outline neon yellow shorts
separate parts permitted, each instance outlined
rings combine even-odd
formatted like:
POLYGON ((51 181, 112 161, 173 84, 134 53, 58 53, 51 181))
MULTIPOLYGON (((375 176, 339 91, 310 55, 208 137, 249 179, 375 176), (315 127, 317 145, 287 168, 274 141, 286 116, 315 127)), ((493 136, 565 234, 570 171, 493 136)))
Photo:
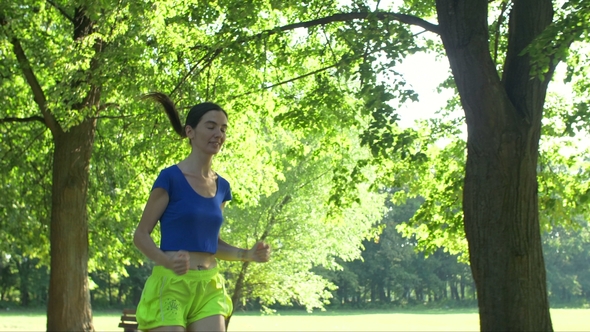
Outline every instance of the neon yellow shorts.
POLYGON ((215 315, 222 315, 227 318, 231 314, 233 307, 230 297, 226 293, 223 276, 219 273, 218 268, 207 270, 190 270, 182 276, 176 275, 173 271, 160 266, 155 266, 144 287, 141 298, 137 308, 136 315, 139 330, 147 330, 162 326, 181 326, 185 328, 190 324, 203 318, 215 315))

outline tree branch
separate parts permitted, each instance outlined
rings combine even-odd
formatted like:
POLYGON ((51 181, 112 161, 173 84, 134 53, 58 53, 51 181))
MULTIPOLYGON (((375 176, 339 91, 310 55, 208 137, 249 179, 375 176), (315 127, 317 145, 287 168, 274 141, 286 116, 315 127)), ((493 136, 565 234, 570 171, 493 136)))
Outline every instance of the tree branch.
POLYGON ((339 62, 329 66, 321 68, 316 70, 296 77, 283 81, 266 86, 262 87, 264 88, 254 90, 247 92, 234 96, 228 98, 229 100, 233 100, 244 96, 250 95, 259 91, 273 88, 282 85, 296 81, 304 78, 327 70, 338 66, 340 64, 339 62))
MULTIPOLYGON (((296 23, 287 25, 270 30, 266 30, 255 35, 239 38, 232 43, 243 43, 253 39, 276 34, 282 32, 292 30, 299 28, 307 28, 337 22, 346 22, 356 20, 362 20, 374 17, 380 20, 392 19, 407 24, 419 26, 432 33, 440 34, 439 26, 431 23, 415 16, 403 14, 387 12, 368 12, 363 12, 341 13, 314 20, 296 23)), ((203 69, 207 66, 226 48, 222 46, 210 51, 211 57, 206 65, 203 69)), ((174 88, 172 92, 176 92, 179 88, 193 72, 196 67, 195 64, 174 88)), ((200 46, 195 46, 191 48, 196 50, 200 46)), ((284 84, 289 82, 287 81, 278 84, 284 84)), ((246 93, 239 96, 247 95, 251 93, 246 93)), ((298 78, 301 78, 309 75, 305 75, 298 78)))
POLYGON ((501 27, 504 21, 505 13, 507 9, 509 2, 510 1, 506 0, 502 3, 501 11, 498 17, 497 26, 495 31, 494 44, 494 63, 497 63, 498 50, 499 46, 500 34, 501 27))
POLYGON ((16 56, 24 76, 32 90, 35 101, 39 107, 44 118, 45 123, 54 135, 60 134, 62 130, 59 124, 47 108, 47 103, 45 95, 34 73, 18 39, 14 36, 11 41, 13 45, 13 50, 16 56))
POLYGON ((175 87, 172 90, 169 94, 171 96, 185 83, 189 76, 193 75, 198 65, 208 57, 209 58, 198 72, 201 72, 210 66, 213 62, 222 52, 223 48, 219 48, 210 53, 208 53, 205 55, 194 64, 175 87))
MULTIPOLYGON (((227 99, 232 100, 237 98, 245 96, 250 95, 257 92, 269 89, 299 80, 309 76, 314 75, 332 68, 338 67, 343 61, 340 61, 328 66, 320 68, 311 72, 286 80, 262 87, 262 88, 249 91, 238 95, 232 96, 227 99)), ((359 56, 354 57, 347 60, 354 60, 359 59, 371 54, 384 50, 387 46, 375 50, 371 52, 365 52, 359 56)), ((415 36, 421 34, 422 32, 413 35, 415 36)))
POLYGON ((0 118, 0 124, 2 123, 21 122, 30 122, 37 121, 43 123, 45 126, 45 121, 43 117, 39 116, 32 116, 30 117, 22 118, 8 117, 4 118, 0 118))
POLYGON ((66 18, 71 22, 74 23, 74 19, 62 8, 57 5, 54 1, 50 0, 46 0, 47 2, 48 3, 55 8, 66 18))
POLYGON ((419 26, 433 33, 440 34, 439 26, 431 23, 415 16, 403 14, 387 12, 354 12, 350 13, 341 13, 318 19, 309 21, 296 23, 277 28, 272 30, 268 30, 259 34, 260 35, 264 34, 269 35, 274 34, 280 31, 284 31, 293 30, 299 28, 307 28, 319 25, 324 25, 335 22, 343 22, 367 19, 374 17, 380 20, 390 19, 398 21, 402 23, 419 26))
MULTIPOLYGON (((46 98, 42 89, 33 71, 19 40, 15 36, 11 36, 10 41, 13 46, 13 51, 27 82, 32 89, 34 100, 38 105, 43 116, 45 125, 50 129, 54 136, 61 134, 63 131, 59 124, 54 117, 48 110, 46 98)), ((7 25, 8 23, 5 17, 1 15, 0 20, 0 24, 7 25)))
POLYGON ((129 115, 111 116, 104 116, 100 115, 102 116, 92 117, 90 118, 93 119, 99 120, 104 119, 123 119, 134 118, 138 116, 136 115, 129 115))
MULTIPOLYGON (((29 151, 32 144, 38 140, 43 134, 47 129, 46 125, 33 139, 29 141, 29 143, 25 146, 19 145, 16 147, 19 151, 15 151, 14 156, 18 157, 24 155, 25 151, 29 151)), ((7 160, 9 153, 11 153, 15 148, 15 146, 12 146, 1 156, 0 160, 7 160)), ((14 159, 10 159, 7 164, 12 165, 14 165, 14 159)))
MULTIPOLYGON (((295 23, 272 29, 263 31, 255 35, 239 38, 233 42, 236 43, 240 43, 264 36, 268 36, 282 32, 292 30, 299 28, 308 28, 320 25, 325 25, 336 22, 344 22, 367 19, 374 17, 380 20, 392 19, 407 24, 419 26, 428 31, 438 34, 440 34, 439 26, 426 21, 415 16, 388 12, 353 12, 351 13, 341 13, 318 19, 309 21, 295 23)), ((218 52, 224 48, 223 46, 211 51, 218 52)), ((198 46, 194 46, 193 49, 199 48, 198 46)))
MULTIPOLYGON (((508 94, 508 97, 526 121, 540 125, 541 115, 538 110, 542 110, 546 91, 549 80, 542 80, 537 77, 531 78, 531 69, 534 64, 531 60, 531 54, 521 54, 535 40, 552 24, 554 11, 552 0, 527 0, 525 1, 515 1, 512 7, 509 19, 508 44, 503 71, 502 82, 508 94)), ((558 62, 552 61, 548 63, 547 77, 551 77, 558 62)))
POLYGON ((120 105, 116 103, 105 103, 99 107, 99 112, 100 112, 110 107, 117 108, 117 109, 120 108, 120 105))

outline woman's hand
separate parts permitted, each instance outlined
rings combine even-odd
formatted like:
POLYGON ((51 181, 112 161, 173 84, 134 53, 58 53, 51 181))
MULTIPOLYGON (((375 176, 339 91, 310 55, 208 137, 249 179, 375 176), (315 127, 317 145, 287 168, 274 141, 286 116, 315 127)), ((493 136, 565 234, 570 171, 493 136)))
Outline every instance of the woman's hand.
POLYGON ((261 262, 267 262, 270 258, 270 254, 271 250, 269 245, 261 241, 256 243, 251 249, 245 249, 237 247, 230 245, 224 241, 220 237, 218 240, 218 249, 215 255, 216 258, 224 260, 233 261, 261 262))
POLYGON ((177 275, 181 275, 186 274, 189 269, 190 264, 189 261, 189 252, 182 250, 176 252, 171 258, 170 256, 169 262, 166 267, 169 269, 174 271, 177 275))
POLYGON ((246 261, 263 262, 268 262, 270 258, 270 246, 267 244, 263 242, 257 242, 251 249, 247 250, 246 255, 246 261))

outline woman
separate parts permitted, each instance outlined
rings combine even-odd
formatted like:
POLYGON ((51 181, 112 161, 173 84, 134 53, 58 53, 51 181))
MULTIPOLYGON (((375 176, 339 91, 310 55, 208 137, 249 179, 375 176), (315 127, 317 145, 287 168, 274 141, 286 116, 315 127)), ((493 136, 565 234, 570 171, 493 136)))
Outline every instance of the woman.
POLYGON ((162 170, 155 182, 134 235, 134 242, 138 249, 156 264, 151 275, 146 282, 137 311, 137 321, 141 330, 162 331, 225 331, 225 318, 231 314, 232 303, 225 290, 224 281, 217 268, 217 259, 265 262, 269 261, 270 247, 260 241, 248 250, 231 246, 219 238, 219 230, 223 220, 222 211, 226 202, 231 200, 231 191, 229 183, 211 169, 213 156, 219 152, 225 140, 228 123, 227 113, 218 105, 211 103, 201 103, 191 108, 186 120, 186 124, 182 126, 173 102, 165 94, 153 93, 146 96, 162 104, 176 132, 183 137, 188 137, 192 151, 187 158, 177 164, 162 170), (160 220, 161 241, 159 249, 151 237, 151 231, 160 220))

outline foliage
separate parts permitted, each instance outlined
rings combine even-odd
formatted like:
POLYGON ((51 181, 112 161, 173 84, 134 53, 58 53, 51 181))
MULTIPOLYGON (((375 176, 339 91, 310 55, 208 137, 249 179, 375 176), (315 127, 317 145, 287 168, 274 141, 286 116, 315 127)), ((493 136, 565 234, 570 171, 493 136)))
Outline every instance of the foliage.
POLYGON ((587 262, 590 257, 590 231, 588 226, 588 222, 573 222, 578 224, 576 228, 570 228, 562 226, 554 227, 544 238, 544 245, 545 259, 547 268, 549 296, 551 301, 554 305, 576 306, 587 305, 590 303, 590 273, 587 262))
MULTIPOLYGON (((348 172, 355 165, 353 157, 359 154, 349 152, 360 149, 353 135, 332 138, 328 136, 318 137, 310 136, 296 140, 293 134, 288 131, 281 131, 278 126, 272 126, 274 131, 258 141, 259 146, 267 145, 272 154, 287 156, 276 161, 275 167, 282 170, 281 177, 276 180, 277 190, 268 195, 259 196, 256 206, 230 204, 225 213, 227 224, 222 230, 222 237, 242 247, 250 247, 257 241, 268 241, 273 249, 272 262, 262 265, 229 264, 228 270, 231 276, 231 291, 236 292, 236 277, 247 267, 248 273, 240 301, 244 304, 250 299, 257 299, 262 306, 267 308, 276 303, 287 305, 296 303, 310 310, 323 307, 331 295, 326 291, 334 288, 329 282, 313 273, 312 267, 323 266, 329 269, 337 268, 336 257, 347 261, 359 257, 361 240, 374 233, 373 225, 381 216, 383 209, 383 196, 369 192, 366 186, 358 186, 351 195, 358 198, 357 202, 342 204, 337 209, 329 203, 334 198, 333 179, 340 172, 348 172)), ((262 177, 272 179, 272 174, 261 173, 262 177)), ((376 175, 365 173, 369 178, 376 175)), ((339 192, 343 196, 347 193, 339 192)))
MULTIPOLYGON (((407 54, 425 50, 442 53, 441 42, 399 20, 411 16, 418 27, 434 29, 433 25, 419 18, 435 20, 435 1, 406 1, 385 6, 379 2, 352 1, 343 6, 334 1, 260 1, 247 3, 230 0, 213 2, 189 1, 116 1, 84 2, 21 0, 4 4, 0 10, 0 92, 4 98, 0 110, 0 258, 18 256, 46 267, 49 260, 48 233, 53 144, 43 111, 50 112, 65 131, 90 118, 98 121, 89 172, 90 275, 97 286, 91 294, 103 299, 109 286, 141 274, 132 268, 144 259, 131 245, 131 235, 158 170, 180 160, 188 151, 186 144, 172 137, 166 117, 158 107, 139 100, 141 94, 156 90, 168 92, 184 112, 188 106, 202 100, 218 100, 230 113, 230 136, 222 154, 216 158, 214 168, 231 182, 235 198, 227 210, 227 239, 245 247, 264 236, 277 248, 273 265, 251 266, 247 279, 247 295, 265 305, 295 301, 310 308, 323 306, 332 284, 309 271, 320 265, 333 270, 358 257, 361 240, 375 234, 369 227, 379 219, 379 189, 398 188, 392 199, 397 204, 424 198, 413 217, 381 224, 387 226, 379 240, 365 241, 366 259, 392 262, 408 256, 429 265, 396 245, 406 242, 440 260, 466 252, 461 201, 466 146, 456 118, 449 117, 460 105, 457 97, 450 101, 443 117, 412 128, 399 128, 396 105, 418 99, 395 68, 407 54), (43 107, 23 74, 23 64, 15 54, 15 40, 19 41, 47 102, 43 107), (73 20, 78 13, 93 22, 87 35, 81 36, 73 20), (100 101, 93 107, 81 106, 92 87, 100 87, 100 101), (322 238, 321 249, 301 250, 317 243, 322 238), (341 13, 367 14, 342 18, 341 13), (401 240, 394 229, 407 236, 401 240)), ((535 61, 533 74, 546 75, 555 61, 566 60, 568 81, 573 83, 576 98, 572 106, 558 101, 548 103, 539 168, 539 202, 546 231, 572 220, 587 220, 588 176, 584 149, 565 156, 554 137, 587 133, 588 9, 583 1, 564 1, 552 26, 525 50, 535 61)), ((399 294, 405 285, 439 295, 446 275, 459 275, 458 271, 445 272, 435 278, 431 272, 441 267, 442 263, 397 275, 395 269, 359 268, 357 260, 337 274, 345 288, 374 287, 376 275, 387 271, 389 287, 399 294)), ((500 74, 508 47, 507 22, 510 1, 490 1, 489 51, 500 74)), ((14 260, 3 267, 5 288, 14 288, 14 260)), ((136 290, 128 285, 122 292, 134 299, 136 290)), ((236 275, 241 267, 228 265, 229 272, 236 275)), ((456 88, 449 80, 445 88, 456 88)))
MULTIPOLYGON (((285 301, 274 304, 263 302, 269 308, 282 310, 287 307, 325 308, 330 311, 352 307, 362 309, 374 308, 426 306, 432 308, 472 306, 474 294, 473 285, 467 265, 457 262, 455 257, 440 250, 426 257, 416 250, 417 242, 403 237, 393 226, 410 217, 419 204, 419 200, 400 206, 392 206, 383 220, 387 225, 379 236, 364 242, 364 248, 361 253, 361 258, 347 262, 340 259, 335 260, 341 268, 333 270, 317 266, 310 270, 317 275, 301 272, 291 278, 301 281, 309 280, 307 286, 314 280, 322 288, 306 287, 308 291, 321 289, 330 293, 299 294, 300 301, 289 301, 289 295, 285 296, 285 301), (323 294, 324 298, 317 303, 308 300, 323 294), (326 281, 334 285, 325 289, 326 281)), ((578 228, 557 226, 543 236, 545 260, 547 269, 549 296, 553 307, 581 307, 588 304, 590 287, 586 262, 590 253, 587 223, 580 223, 578 228)), ((93 308, 115 308, 132 307, 137 304, 144 282, 151 272, 151 264, 140 266, 125 266, 126 275, 119 275, 112 271, 98 269, 90 274, 95 285, 91 291, 93 308)), ((19 273, 18 266, 23 266, 23 256, 14 256, 9 259, 5 257, 0 263, 0 306, 13 308, 22 305, 20 284, 26 281, 29 292, 29 306, 34 308, 46 304, 48 277, 47 268, 37 260, 28 260, 35 262, 26 279, 21 279, 23 274, 19 273)), ((262 281, 273 292, 298 291, 300 286, 292 284, 279 268, 261 265, 251 270, 246 294, 253 295, 244 297, 244 310, 258 309, 265 296, 258 291, 257 283, 262 281), (263 278, 286 278, 285 282, 293 287, 275 287, 273 282, 263 278)), ((293 267, 281 260, 273 263, 292 271, 293 267)), ((236 272, 235 266, 226 266, 229 276, 236 272)), ((303 264, 308 264, 306 259, 302 259, 303 264)))
MULTIPOLYGON (((320 143, 331 148, 325 152, 315 147, 312 157, 327 161, 327 156, 342 153, 348 158, 349 146, 339 147, 342 136, 339 128, 358 127, 360 131, 371 109, 361 108, 352 98, 358 89, 357 84, 347 87, 363 56, 365 80, 371 77, 369 53, 382 51, 382 46, 372 45, 366 53, 336 41, 332 35, 341 32, 353 37, 360 26, 371 39, 381 39, 377 19, 369 30, 364 24, 352 27, 341 24, 311 28, 325 31, 325 37, 307 38, 296 32, 278 34, 271 30, 286 19, 309 20, 317 15, 316 7, 326 14, 334 12, 334 7, 326 2, 311 2, 305 6, 281 3, 252 3, 247 8, 231 0, 212 5, 196 2, 171 3, 159 2, 141 3, 115 2, 69 4, 57 2, 28 1, 2 8, 2 53, 7 55, 2 64, 4 75, 10 78, 3 88, 9 101, 2 110, 7 119, 17 117, 32 124, 28 128, 36 128, 38 109, 28 96, 30 82, 22 79, 19 59, 12 51, 14 40, 18 40, 39 83, 50 112, 66 132, 86 118, 97 117, 98 123, 90 169, 89 202, 90 275, 94 281, 92 297, 130 273, 123 267, 143 260, 129 241, 152 182, 160 169, 181 159, 188 149, 170 136, 166 118, 157 107, 138 101, 138 95, 153 90, 168 91, 182 108, 199 100, 218 100, 229 110, 233 128, 224 152, 216 161, 216 170, 230 180, 234 189, 234 207, 257 211, 263 201, 279 191, 279 182, 286 180, 288 170, 299 155, 311 153, 301 142, 308 134, 325 136, 320 143), (269 133, 283 124, 297 130, 283 136, 286 146, 279 154, 269 133), (90 86, 100 86, 99 108, 78 107, 90 86), (71 22, 80 14, 90 20, 88 35, 82 37, 71 22), (272 127, 257 119, 278 120, 272 127), (332 122, 342 120, 341 127, 333 127, 332 122), (300 124, 289 122, 297 116, 300 124), (233 75, 238 67, 241 75, 233 75), (301 115, 313 116, 305 120, 301 115)), ((358 215, 358 203, 373 196, 356 194, 357 184, 346 186, 353 167, 358 177, 364 172, 363 167, 354 167, 355 158, 338 165, 337 158, 325 165, 333 170, 320 179, 328 191, 315 209, 320 225, 337 235, 346 229, 342 213, 354 211, 358 226, 353 240, 345 245, 335 241, 329 252, 349 259, 358 255, 358 245, 375 217, 358 215)), ((304 278, 319 285, 311 294, 295 282, 293 286, 306 293, 296 299, 320 305, 312 300, 314 293, 322 293, 325 285, 309 275, 304 278)), ((4 142, 27 146, 16 139, 14 128, 23 124, 8 122, 4 142)), ((14 161, 3 166, 24 172, 18 165, 22 150, 3 148, 14 161)), ((31 159, 42 160, 49 155, 51 144, 47 133, 44 149, 34 149, 31 159)), ((20 194, 20 205, 49 207, 49 199, 43 205, 20 194)), ((48 188, 31 186, 40 191, 34 198, 47 197, 48 188)), ((322 253, 313 264, 328 264, 327 253, 322 253)), ((379 108, 379 96, 363 98, 379 108)), ((391 25, 391 33, 406 33, 398 25, 391 25)), ((44 162, 46 169, 37 173, 50 174, 51 162, 44 162)), ((32 225, 19 228, 33 234, 36 218, 32 225)), ((33 239, 22 238, 23 245, 34 243, 33 239)), ((12 178, 5 177, 3 183, 14 185, 12 178)), ((19 215, 11 210, 5 210, 13 218, 19 215)), ((393 50, 405 45, 385 45, 393 50)), ((351 45, 365 45, 350 38, 351 45)), ((267 293, 266 302, 276 301, 267 293)), ((18 243, 9 238, 5 243, 18 243)), ((47 254, 46 246, 39 252, 47 254)), ((5 206, 14 205, 7 199, 5 206)))
MULTIPOLYGON (((473 305, 474 287, 468 265, 457 260, 457 256, 439 249, 427 257, 418 250, 416 238, 403 237, 397 226, 411 218, 424 200, 420 199, 411 199, 407 204, 399 205, 388 204, 389 212, 380 223, 384 228, 382 233, 373 240, 365 240, 362 258, 349 263, 343 263, 343 271, 325 272, 338 287, 332 304, 337 307, 373 308, 377 306, 386 307, 392 306, 399 307, 412 306, 417 304, 463 306, 473 305)), ((390 195, 396 195, 393 190, 390 195)))

